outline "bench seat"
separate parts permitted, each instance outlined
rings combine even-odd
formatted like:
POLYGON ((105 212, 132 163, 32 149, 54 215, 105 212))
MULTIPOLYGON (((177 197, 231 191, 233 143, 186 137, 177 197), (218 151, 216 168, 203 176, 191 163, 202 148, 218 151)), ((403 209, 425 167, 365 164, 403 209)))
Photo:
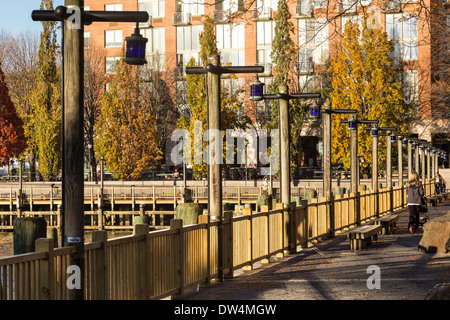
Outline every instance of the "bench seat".
POLYGON ((386 216, 379 218, 374 221, 375 225, 381 225, 382 228, 381 233, 382 235, 393 232, 399 217, 398 215, 386 215, 386 216))
POLYGON ((370 245, 374 241, 378 239, 378 234, 382 229, 382 225, 367 225, 358 227, 348 232, 348 237, 350 240, 350 250, 356 250, 363 249, 370 245))

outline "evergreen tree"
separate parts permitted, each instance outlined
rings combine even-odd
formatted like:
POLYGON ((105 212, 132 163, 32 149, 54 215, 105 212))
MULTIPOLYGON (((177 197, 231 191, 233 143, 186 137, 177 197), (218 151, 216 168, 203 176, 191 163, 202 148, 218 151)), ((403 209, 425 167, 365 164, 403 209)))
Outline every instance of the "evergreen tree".
MULTIPOLYGON (((360 29, 357 23, 347 21, 337 57, 332 62, 330 68, 333 89, 330 96, 333 109, 353 109, 358 110, 358 119, 379 120, 380 126, 396 127, 398 132, 407 132, 407 126, 409 111, 403 100, 402 94, 401 83, 396 81, 395 72, 389 54, 393 49, 392 43, 388 39, 386 33, 377 28, 368 28, 364 18, 360 29)), ((349 117, 342 115, 334 115, 337 119, 333 121, 332 150, 332 161, 343 163, 346 169, 350 167, 349 150, 349 135, 347 127, 340 124, 340 119, 349 117)), ((362 169, 370 167, 372 162, 371 152, 372 148, 372 141, 370 132, 363 130, 358 130, 358 153, 364 156, 364 161, 361 165, 362 169)), ((384 139, 380 139, 381 143, 379 149, 381 159, 385 159, 384 139)), ((385 163, 381 162, 381 169, 385 163)))
POLYGON ((8 164, 11 158, 16 157, 25 150, 26 144, 26 139, 24 133, 22 120, 17 114, 14 105, 11 100, 7 86, 5 82, 5 77, 1 67, 1 62, 0 64, 0 165, 8 164))
MULTIPOLYGON (((294 32, 294 26, 291 20, 292 16, 289 10, 286 0, 280 0, 278 3, 277 12, 274 18, 275 24, 275 31, 272 46, 271 57, 274 64, 273 70, 274 74, 273 80, 270 84, 268 89, 272 93, 279 93, 279 84, 284 84, 288 86, 288 90, 292 93, 292 89, 297 81, 293 81, 295 67, 294 65, 298 51, 293 40, 294 32)), ((308 106, 306 102, 294 99, 289 101, 290 133, 290 161, 291 169, 294 170, 298 167, 298 155, 300 148, 300 132, 307 115, 308 106)), ((278 104, 275 99, 272 103, 272 116, 271 127, 275 129, 279 128, 278 119, 278 104)))
POLYGON ((162 154, 158 147, 158 135, 156 129, 156 114, 149 104, 148 90, 141 90, 141 83, 138 76, 137 67, 125 64, 122 59, 116 64, 116 72, 112 80, 109 84, 109 90, 103 95, 101 110, 96 127, 95 149, 98 157, 104 157, 106 161, 106 168, 112 173, 113 177, 123 180, 136 179, 142 176, 144 172, 157 165, 162 158, 162 154))
MULTIPOLYGON (((42 21, 43 30, 41 36, 40 45, 38 53, 38 68, 36 76, 36 87, 33 93, 33 98, 31 102, 33 109, 32 119, 29 122, 32 127, 27 128, 28 135, 33 137, 31 143, 37 150, 39 170, 45 179, 52 179, 57 175, 61 167, 61 99, 60 76, 56 62, 57 52, 58 47, 57 43, 56 32, 57 27, 55 22, 51 21, 42 21)), ((41 4, 41 10, 53 10, 53 0, 43 0, 41 4)))

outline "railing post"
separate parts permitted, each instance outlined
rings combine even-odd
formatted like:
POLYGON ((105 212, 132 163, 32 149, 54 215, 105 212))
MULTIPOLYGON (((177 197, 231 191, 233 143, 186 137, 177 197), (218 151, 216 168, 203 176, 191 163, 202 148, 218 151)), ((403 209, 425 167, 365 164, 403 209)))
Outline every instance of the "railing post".
POLYGON ((145 235, 144 241, 139 241, 138 246, 138 255, 137 260, 139 272, 138 271, 139 277, 138 295, 137 299, 142 300, 146 300, 149 298, 148 289, 150 287, 149 278, 148 258, 147 257, 148 253, 147 246, 147 236, 149 232, 149 228, 148 224, 136 224, 135 227, 135 235, 145 235))
POLYGON ((247 232, 248 244, 247 251, 249 255, 250 259, 250 266, 246 266, 245 265, 244 270, 253 270, 253 228, 252 213, 251 208, 243 208, 242 212, 243 216, 247 216, 249 217, 246 224, 247 224, 247 232))
POLYGON ((287 209, 287 219, 285 222, 286 228, 287 226, 288 246, 288 254, 292 254, 296 253, 296 238, 295 217, 295 210, 296 204, 295 202, 291 202, 289 206, 285 209, 287 209))
POLYGON ((211 253, 210 232, 210 227, 209 222, 210 216, 208 215, 199 215, 198 218, 198 223, 201 224, 206 224, 206 230, 202 241, 204 241, 203 246, 204 250, 206 253, 206 285, 209 285, 211 282, 211 253))
POLYGON ((95 277, 97 281, 95 285, 97 289, 97 297, 94 298, 97 300, 104 300, 108 299, 108 290, 107 286, 108 282, 107 280, 108 276, 107 263, 106 265, 107 257, 107 232, 103 230, 95 230, 92 234, 92 242, 99 242, 102 244, 100 248, 96 250, 95 255, 96 262, 95 277))
POLYGON ((47 258, 40 261, 39 266, 40 267, 39 298, 41 300, 54 300, 54 259, 53 253, 54 247, 53 240, 45 238, 40 238, 35 241, 35 247, 36 252, 43 252, 47 253, 47 258))
POLYGON ((223 267, 222 265, 223 278, 233 278, 233 211, 224 211, 224 216, 222 220, 222 257, 223 255, 222 261, 223 267))
POLYGON ((170 229, 178 229, 178 242, 176 239, 174 242, 174 253, 175 259, 174 263, 175 273, 174 278, 176 286, 179 288, 179 293, 173 296, 173 298, 182 298, 184 291, 184 274, 183 269, 184 260, 183 229, 183 219, 172 219, 170 222, 170 229))

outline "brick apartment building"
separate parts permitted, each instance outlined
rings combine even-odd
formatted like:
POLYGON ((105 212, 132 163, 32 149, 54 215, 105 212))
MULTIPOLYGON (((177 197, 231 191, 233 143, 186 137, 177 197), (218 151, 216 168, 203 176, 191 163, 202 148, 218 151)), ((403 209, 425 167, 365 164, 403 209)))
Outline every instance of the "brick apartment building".
MULTIPOLYGON (((296 0, 288 1, 295 30, 294 40, 299 47, 296 77, 298 90, 308 92, 326 85, 319 73, 335 54, 343 27, 348 19, 360 21, 364 10, 373 12, 375 17, 372 22, 380 25, 394 42, 394 64, 403 83, 405 101, 416 105, 419 120, 412 124, 410 131, 419 134, 419 138, 432 140, 434 145, 450 153, 450 117, 448 91, 439 107, 439 112, 435 112, 436 99, 442 99, 442 94, 437 98, 432 93, 436 70, 442 67, 431 65, 436 56, 441 57, 444 51, 448 55, 448 22, 448 6, 440 0, 410 1, 396 0, 383 3, 373 0, 296 0), (442 21, 447 28, 444 33, 422 16, 430 16, 434 11, 443 12, 442 21)), ((173 73, 176 84, 174 95, 180 95, 185 88, 182 67, 193 57, 198 59, 200 48, 198 36, 203 29, 202 22, 205 15, 212 14, 216 23, 216 36, 222 62, 234 65, 247 65, 261 64, 265 66, 265 73, 258 76, 265 84, 271 81, 271 62, 270 55, 275 23, 273 19, 277 6, 277 0, 227 0, 212 2, 205 0, 85 0, 85 10, 113 10, 124 11, 147 10, 151 18, 148 23, 140 24, 141 34, 149 39, 147 51, 149 65, 173 73), (228 17, 244 11, 230 23, 228 17)), ((95 44, 106 48, 105 72, 113 73, 116 59, 120 58, 126 37, 132 34, 135 26, 131 23, 96 23, 85 27, 85 37, 87 46, 95 44)), ((320 130, 312 127, 303 134, 310 137, 304 141, 303 165, 317 166, 320 158, 320 130)), ((262 102, 257 103, 246 100, 245 111, 256 124, 265 121, 270 108, 262 102)), ((253 81, 255 75, 242 75, 238 80, 224 79, 234 85, 245 85, 247 96, 249 91, 249 83, 253 81)))

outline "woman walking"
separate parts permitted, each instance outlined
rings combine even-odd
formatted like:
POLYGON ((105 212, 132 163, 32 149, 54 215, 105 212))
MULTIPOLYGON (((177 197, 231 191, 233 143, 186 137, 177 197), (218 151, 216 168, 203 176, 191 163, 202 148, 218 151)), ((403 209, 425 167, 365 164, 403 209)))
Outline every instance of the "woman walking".
POLYGON ((410 215, 409 218, 409 222, 408 229, 411 234, 418 229, 419 224, 420 212, 421 201, 423 194, 424 196, 424 191, 417 172, 412 172, 409 180, 406 187, 407 197, 407 203, 409 210, 410 215))

